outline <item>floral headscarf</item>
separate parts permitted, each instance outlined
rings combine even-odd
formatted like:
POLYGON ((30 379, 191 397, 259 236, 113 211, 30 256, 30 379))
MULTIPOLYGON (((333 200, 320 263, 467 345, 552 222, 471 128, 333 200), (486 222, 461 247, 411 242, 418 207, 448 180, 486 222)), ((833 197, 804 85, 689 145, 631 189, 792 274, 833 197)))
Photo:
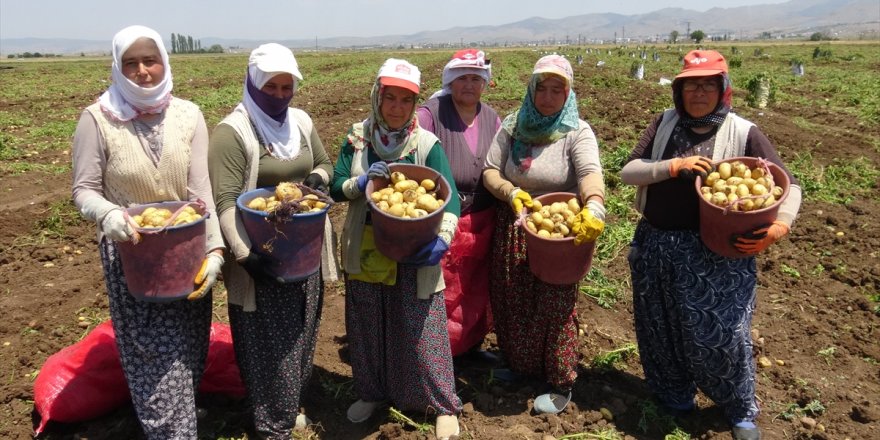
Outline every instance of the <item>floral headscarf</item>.
POLYGON ((112 85, 98 99, 102 111, 113 119, 120 121, 128 121, 134 119, 141 114, 150 114, 161 113, 170 104, 173 85, 171 68, 166 50, 159 34, 154 30, 145 26, 135 25, 120 30, 114 37, 112 43, 112 52, 113 62, 111 68, 112 85), (153 87, 146 88, 140 86, 127 78, 122 71, 122 57, 132 44, 141 38, 148 38, 156 44, 164 67, 164 76, 161 82, 153 87))
POLYGON ((532 147, 550 144, 563 137, 569 132, 575 130, 579 125, 579 118, 576 95, 572 87, 573 79, 573 73, 570 63, 563 57, 556 55, 549 55, 540 59, 535 65, 522 106, 516 111, 506 117, 502 123, 502 127, 512 138, 511 159, 523 172, 530 167, 532 161, 531 152, 532 147), (551 75, 562 78, 566 83, 568 94, 566 101, 560 111, 555 114, 547 116, 542 115, 536 108, 534 104, 535 89, 539 83, 547 79, 551 75))
POLYGON ((384 160, 395 160, 408 154, 411 149, 407 147, 411 140, 414 132, 418 127, 418 120, 416 116, 417 105, 413 105, 413 110, 409 117, 409 122, 397 130, 392 130, 382 116, 381 111, 382 97, 385 87, 392 85, 413 91, 417 94, 419 89, 420 73, 417 67, 405 61, 392 58, 386 61, 383 65, 371 90, 371 113, 363 123, 365 138, 373 147, 378 156, 384 160), (389 84, 383 86, 383 82, 389 84))
POLYGON ((711 125, 720 126, 723 122, 731 109, 732 95, 732 83, 726 71, 713 76, 720 79, 721 85, 719 101, 715 109, 711 113, 699 118, 692 118, 685 110, 683 101, 682 90, 684 80, 680 79, 675 80, 672 85, 674 106, 680 119, 679 125, 685 127, 695 127, 711 125))

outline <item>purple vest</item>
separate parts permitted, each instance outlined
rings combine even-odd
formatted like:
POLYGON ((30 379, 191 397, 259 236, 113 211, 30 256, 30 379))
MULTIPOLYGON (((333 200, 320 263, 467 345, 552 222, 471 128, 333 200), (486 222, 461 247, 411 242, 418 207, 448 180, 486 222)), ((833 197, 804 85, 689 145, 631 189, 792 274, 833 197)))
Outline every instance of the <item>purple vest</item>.
POLYGON ((461 215, 471 212, 478 212, 495 204, 495 198, 483 187, 482 174, 487 153, 496 133, 497 113, 489 106, 480 102, 477 113, 479 132, 477 154, 473 154, 468 146, 463 134, 466 127, 459 116, 449 95, 428 100, 424 105, 432 113, 435 134, 439 139, 449 161, 453 177, 461 199, 461 215))

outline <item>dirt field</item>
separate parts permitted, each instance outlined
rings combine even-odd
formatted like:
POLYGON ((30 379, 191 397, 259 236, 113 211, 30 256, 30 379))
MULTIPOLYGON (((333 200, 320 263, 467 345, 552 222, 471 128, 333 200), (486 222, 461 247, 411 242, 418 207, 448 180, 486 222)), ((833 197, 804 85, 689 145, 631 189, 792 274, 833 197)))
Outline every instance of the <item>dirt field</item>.
MULTIPOLYGON (((874 195, 843 204, 818 203, 807 196, 792 234, 759 257, 758 306, 754 322, 755 356, 768 358, 773 365, 758 370, 757 394, 763 409, 758 421, 766 439, 880 439, 880 319, 875 298, 880 288, 880 209, 874 181, 874 195)), ((0 340, 0 439, 32 438, 33 374, 50 355, 80 339, 93 318, 106 318, 108 305, 92 224, 62 216, 66 226, 65 239, 34 239, 35 222, 51 216, 54 202, 70 200, 70 174, 26 173, 0 175, 0 340)), ((579 317, 584 333, 579 344, 583 358, 572 404, 562 414, 534 416, 530 411, 537 384, 529 382, 507 383, 489 380, 492 365, 476 359, 457 360, 459 390, 466 407, 461 418, 462 439, 549 439, 571 434, 615 430, 626 438, 658 439, 671 432, 670 419, 651 415, 644 404, 650 400, 637 358, 633 356, 608 373, 592 367, 590 361, 596 355, 635 341, 629 292, 609 310, 583 295, 579 305, 579 317), (603 419, 602 407, 613 413, 613 420, 603 419)), ((343 291, 340 284, 327 286, 312 384, 301 406, 316 425, 300 438, 341 439, 424 439, 433 437, 380 415, 359 426, 348 423, 344 412, 354 398, 350 391, 350 368, 346 361, 343 291)), ((826 108, 787 102, 762 111, 741 107, 737 112, 758 124, 778 147, 784 160, 791 160, 797 151, 809 151, 816 166, 863 157, 874 167, 880 166, 878 130, 826 108), (810 128, 794 123, 806 119, 810 128)), ((592 124, 604 148, 615 148, 622 136, 640 132, 650 120, 652 104, 665 91, 647 81, 629 88, 624 104, 619 91, 589 85, 592 77, 605 74, 584 65, 576 68, 578 96, 590 99, 581 116, 592 124)), ((309 88, 293 102, 311 114, 326 144, 334 143, 352 122, 363 118, 368 94, 361 86, 338 87, 331 92, 319 87, 309 88)), ((129 406, 87 423, 52 426, 49 439, 120 439, 140 437, 138 424, 129 406)), ((202 396, 202 405, 209 411, 202 424, 204 438, 243 438, 248 420, 241 402, 220 396, 202 396)), ((674 422, 695 439, 731 439, 721 412, 701 394, 697 413, 674 422)), ((608 278, 629 280, 624 253, 605 270, 608 278)), ((58 151, 29 159, 34 163, 69 162, 68 154, 58 151)), ((224 295, 215 295, 217 320, 225 320, 224 295)), ((505 113, 516 105, 516 101, 493 102, 490 93, 488 101, 505 113)), ((341 224, 341 205, 332 212, 338 228, 341 224)), ((89 103, 93 97, 68 97, 71 102, 89 103)), ((486 348, 495 350, 494 336, 488 337, 486 348)), ((569 438, 620 438, 596 435, 569 438)), ((737 103, 742 103, 743 90, 737 90, 737 103)), ((16 104, 0 103, 4 109, 16 104)))

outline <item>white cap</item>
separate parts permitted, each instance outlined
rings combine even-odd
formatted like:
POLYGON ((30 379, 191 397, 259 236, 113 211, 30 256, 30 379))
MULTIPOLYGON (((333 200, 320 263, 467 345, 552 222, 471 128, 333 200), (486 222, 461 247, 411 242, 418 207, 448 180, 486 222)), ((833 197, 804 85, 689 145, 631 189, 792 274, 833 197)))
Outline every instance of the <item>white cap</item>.
POLYGON ((384 86, 394 86, 403 88, 411 91, 418 95, 420 88, 420 71, 416 66, 404 60, 392 58, 388 58, 380 69, 378 75, 379 82, 384 86))
MULTIPOLYGON (((288 73, 300 80, 304 79, 298 68, 298 64, 291 50, 286 47, 276 43, 268 43, 259 46, 251 52, 248 64, 250 68, 254 68, 266 74, 270 74, 267 79, 279 73, 288 73)), ((261 86, 265 84, 253 84, 259 88, 263 87, 261 86)))

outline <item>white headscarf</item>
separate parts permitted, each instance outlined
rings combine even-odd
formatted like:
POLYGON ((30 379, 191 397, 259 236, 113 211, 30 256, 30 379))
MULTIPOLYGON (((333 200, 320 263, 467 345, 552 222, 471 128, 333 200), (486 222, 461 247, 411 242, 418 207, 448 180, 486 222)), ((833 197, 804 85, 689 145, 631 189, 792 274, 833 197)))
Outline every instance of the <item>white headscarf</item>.
MULTIPOLYGON (((248 79, 246 76, 244 86, 242 103, 238 106, 243 107, 272 156, 281 160, 288 160, 296 157, 300 153, 301 137, 298 126, 290 121, 293 120, 292 109, 288 109, 288 113, 283 122, 278 122, 262 110, 249 94, 247 84, 248 79)), ((249 58, 248 71, 248 76, 256 89, 261 89, 270 79, 279 74, 286 73, 291 74, 294 78, 294 94, 299 81, 303 79, 296 60, 290 49, 277 43, 268 43, 260 46, 253 50, 249 58)))
POLYGON ((171 99, 171 91, 173 87, 172 74, 167 53, 161 38, 157 32, 145 26, 135 25, 124 28, 115 35, 112 42, 112 51, 113 61, 111 71, 112 84, 98 100, 103 111, 119 121, 129 121, 144 113, 161 113, 167 106, 171 99), (142 87, 125 77, 122 71, 122 57, 132 44, 140 38, 148 38, 154 41, 159 51, 164 67, 164 76, 161 82, 155 86, 150 88, 142 87))
POLYGON ((476 49, 465 49, 455 53, 451 59, 445 66, 442 75, 442 88, 433 94, 429 99, 432 98, 451 94, 451 90, 450 86, 453 81, 458 78, 465 75, 476 75, 481 77, 484 81, 483 90, 487 89, 491 76, 491 65, 486 62, 484 52, 476 49))

